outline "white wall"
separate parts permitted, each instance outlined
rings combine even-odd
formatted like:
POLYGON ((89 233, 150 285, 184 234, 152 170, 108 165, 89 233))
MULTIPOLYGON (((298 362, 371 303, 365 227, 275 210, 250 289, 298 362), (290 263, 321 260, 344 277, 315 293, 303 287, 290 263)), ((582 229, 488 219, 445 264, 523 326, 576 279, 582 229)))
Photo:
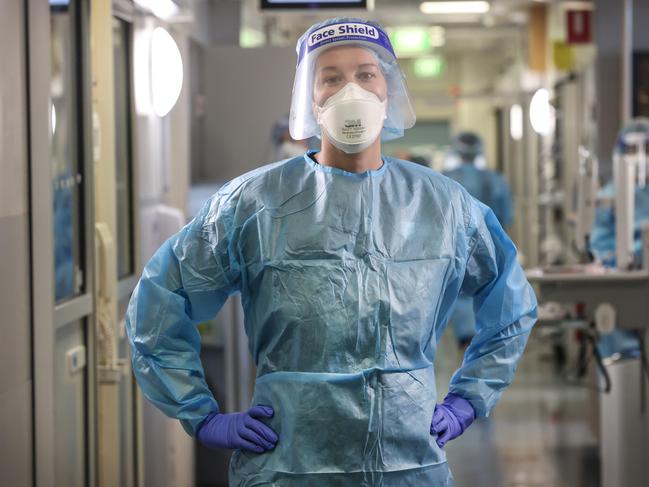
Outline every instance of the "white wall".
MULTIPOLYGON (((190 99, 189 92, 189 44, 188 35, 181 30, 168 29, 178 45, 183 60, 184 74, 183 88, 177 103, 168 115, 163 118, 152 115, 137 114, 136 125, 136 146, 140 207, 158 203, 164 203, 186 212, 190 165, 189 118, 190 99)), ((138 30, 151 29, 156 23, 149 17, 138 23, 138 30)))
POLYGON ((184 78, 183 88, 175 107, 169 115, 169 127, 171 136, 168 147, 170 156, 169 167, 171 182, 165 195, 165 203, 181 210, 187 215, 187 195, 189 186, 191 157, 190 144, 190 108, 191 98, 190 94, 189 39, 185 34, 175 34, 174 38, 178 44, 183 60, 184 78))
POLYGON ((17 0, 3 0, 0 4, 0 64, 3 68, 0 74, 0 277, 0 307, 2 314, 0 321, 0 484, 5 485, 32 485, 32 397, 30 288, 28 179, 26 102, 24 8, 25 1, 17 0))
POLYGON ((238 45, 239 41, 240 20, 241 12, 241 5, 239 0, 193 0, 192 4, 193 20, 190 30, 193 38, 198 42, 205 46, 214 45, 238 45))
POLYGON ((205 50, 204 86, 206 99, 205 134, 205 158, 201 172, 206 181, 226 181, 269 162, 271 143, 270 134, 273 123, 281 116, 288 114, 295 67, 295 50, 287 47, 268 47, 252 49, 244 49, 236 47, 213 47, 205 50))

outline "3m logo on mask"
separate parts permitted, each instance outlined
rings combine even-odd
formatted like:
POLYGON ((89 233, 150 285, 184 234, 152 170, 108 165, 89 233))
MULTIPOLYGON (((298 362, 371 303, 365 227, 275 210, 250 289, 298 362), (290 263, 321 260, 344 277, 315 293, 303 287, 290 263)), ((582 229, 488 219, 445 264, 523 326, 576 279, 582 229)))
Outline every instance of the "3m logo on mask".
POLYGON ((318 122, 327 138, 334 146, 347 153, 358 153, 371 145, 380 134, 386 115, 387 100, 381 101, 376 94, 362 88, 355 83, 351 82, 326 100, 323 106, 317 108, 317 116, 318 122))
POLYGON ((376 40, 379 40, 379 34, 376 28, 370 25, 355 23, 347 23, 343 24, 336 24, 327 26, 317 30, 310 34, 308 40, 308 46, 312 47, 325 41, 331 42, 334 40, 344 40, 342 38, 350 36, 359 37, 365 37, 376 40))
POLYGON ((349 119, 345 120, 344 124, 340 132, 350 141, 361 139, 364 135, 367 130, 363 123, 362 119, 359 118, 355 119, 349 119))

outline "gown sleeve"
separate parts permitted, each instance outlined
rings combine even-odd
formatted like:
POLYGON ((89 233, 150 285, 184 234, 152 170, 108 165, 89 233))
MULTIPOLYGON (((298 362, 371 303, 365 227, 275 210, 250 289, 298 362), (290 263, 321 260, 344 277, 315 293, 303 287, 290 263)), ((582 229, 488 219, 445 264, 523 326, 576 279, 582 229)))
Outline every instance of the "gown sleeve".
POLYGON ((240 270, 233 244, 233 224, 234 204, 227 195, 217 193, 204 206, 195 219, 164 243, 147 264, 129 303, 126 318, 126 328, 131 349, 131 358, 136 379, 147 399, 169 416, 179 419, 187 432, 193 435, 203 419, 219 407, 207 385, 200 358, 200 337, 196 325, 215 316, 230 295, 240 291, 240 270))
POLYGON ((517 250, 502 228, 492 210, 466 194, 468 213, 466 221, 466 264, 461 293, 473 297, 476 320, 476 333, 465 353, 462 364, 452 377, 449 391, 467 399, 472 405, 478 417, 486 417, 499 399, 503 391, 511 382, 537 316, 537 302, 534 292, 517 260, 517 250))

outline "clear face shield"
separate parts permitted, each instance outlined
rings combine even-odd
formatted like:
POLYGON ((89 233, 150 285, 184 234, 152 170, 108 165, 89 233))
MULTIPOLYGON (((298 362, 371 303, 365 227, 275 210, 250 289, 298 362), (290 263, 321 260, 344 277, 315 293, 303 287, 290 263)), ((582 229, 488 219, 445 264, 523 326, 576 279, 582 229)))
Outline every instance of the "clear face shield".
POLYGON ((391 140, 402 136, 405 129, 414 126, 415 116, 406 87, 404 74, 399 67, 387 34, 377 24, 363 20, 339 18, 314 25, 302 36, 297 45, 298 58, 290 111, 290 134, 297 141, 315 136, 321 137, 323 132, 337 146, 346 152, 357 152, 370 144, 380 135, 382 140, 391 140))

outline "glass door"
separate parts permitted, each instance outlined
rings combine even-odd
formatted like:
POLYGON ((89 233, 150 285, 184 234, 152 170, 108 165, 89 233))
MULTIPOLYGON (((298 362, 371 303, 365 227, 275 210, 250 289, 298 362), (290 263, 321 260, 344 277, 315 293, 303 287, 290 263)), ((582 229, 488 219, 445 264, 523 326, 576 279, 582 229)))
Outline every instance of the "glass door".
POLYGON ((137 435, 139 420, 137 401, 138 395, 133 375, 130 368, 129 349, 123 321, 131 294, 137 282, 138 274, 137 243, 136 232, 137 212, 135 188, 134 146, 133 125, 134 109, 132 83, 132 49, 133 29, 132 18, 126 8, 115 8, 112 21, 114 77, 115 177, 116 221, 116 251, 119 334, 117 343, 118 353, 124 364, 126 373, 122 377, 119 386, 119 411, 120 423, 123 427, 120 436, 121 485, 128 487, 137 484, 137 435))
POLYGON ((74 487, 94 484, 94 371, 94 323, 93 272, 94 226, 92 191, 92 162, 89 157, 88 116, 87 38, 88 20, 86 13, 86 3, 81 0, 50 0, 50 104, 48 120, 50 127, 50 162, 51 168, 54 295, 53 373, 54 377, 53 399, 54 403, 54 484, 74 487))

